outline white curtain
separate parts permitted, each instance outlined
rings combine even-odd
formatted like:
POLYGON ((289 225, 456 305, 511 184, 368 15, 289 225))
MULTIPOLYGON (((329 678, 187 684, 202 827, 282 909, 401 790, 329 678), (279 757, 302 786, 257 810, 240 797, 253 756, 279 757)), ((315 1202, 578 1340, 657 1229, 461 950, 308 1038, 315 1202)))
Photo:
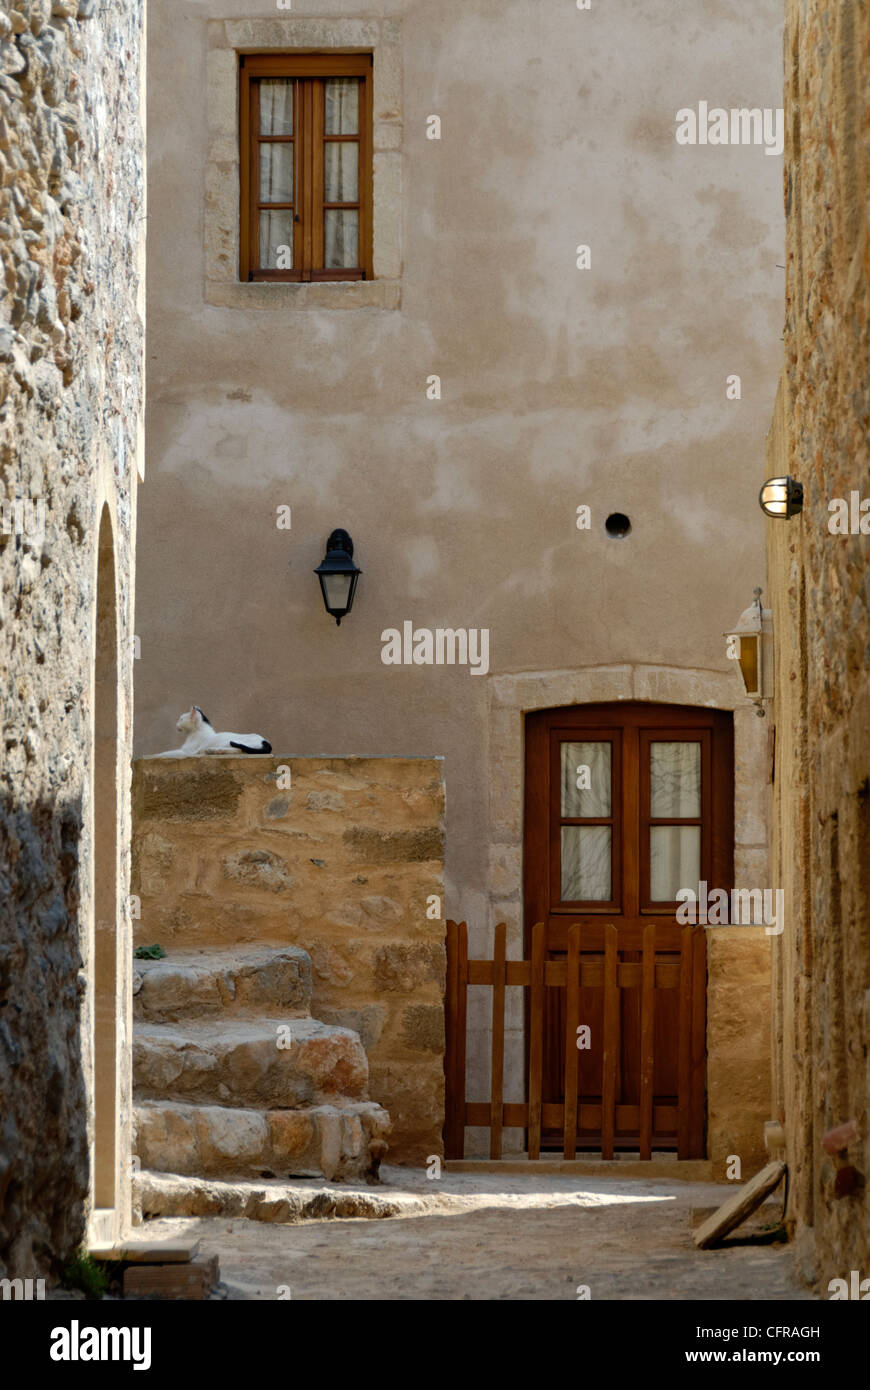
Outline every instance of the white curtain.
POLYGON ((325 264, 327 268, 355 267, 359 265, 358 238, 358 210, 327 209, 325 213, 325 264))
MULTIPOLYGON (((701 817, 701 746, 699 742, 655 741, 650 744, 650 813, 653 818, 701 817)), ((673 902, 679 890, 689 888, 697 894, 700 874, 700 826, 659 826, 650 828, 650 896, 652 901, 673 902)))
MULTIPOLYGON (((561 815, 567 818, 597 818, 610 816, 612 800, 611 781, 612 746, 608 741, 587 741, 561 742, 560 749, 561 815)), ((608 901, 611 897, 612 832, 610 826, 563 826, 561 834, 561 901, 608 901)))
POLYGON ((289 210, 281 210, 275 211, 261 210, 259 219, 260 237, 260 267, 267 268, 288 269, 292 268, 293 231, 293 213, 289 210))
POLYGON ((332 79, 325 82, 325 131, 326 135, 345 134, 350 135, 358 133, 359 80, 354 78, 348 79, 332 79))
POLYGON ((680 889, 690 889, 697 895, 700 875, 700 826, 655 826, 650 828, 650 897, 652 902, 674 902, 680 889))
POLYGON ((653 818, 700 817, 701 758, 701 746, 699 742, 651 742, 650 749, 651 805, 650 813, 653 818))
MULTIPOLYGON (((346 268, 359 266, 359 215, 356 209, 327 209, 324 216, 325 268, 346 268)), ((331 142, 327 141, 325 148, 325 202, 355 202, 358 198, 358 146, 356 142, 331 142)), ((329 79, 325 84, 325 135, 355 135, 359 133, 359 79, 329 79)))
POLYGON ((325 145, 325 199, 326 203, 356 202, 358 197, 358 145, 355 141, 327 141, 325 145))
POLYGON ((611 828, 607 826, 563 826, 561 833, 561 898, 563 902, 582 901, 608 901, 611 897, 611 828))
POLYGON ((288 203, 293 201, 293 142, 262 142, 259 147, 260 159, 260 198, 261 202, 288 203))
POLYGON ((264 135, 283 135, 288 136, 293 134, 293 79, 260 79, 260 133, 264 135))
POLYGON ((590 818, 609 817, 611 813, 611 743, 601 741, 562 742, 561 747, 561 815, 570 818, 590 818), (589 787, 577 786, 578 781, 589 781, 589 787), (578 775, 581 769, 588 769, 588 774, 578 775))

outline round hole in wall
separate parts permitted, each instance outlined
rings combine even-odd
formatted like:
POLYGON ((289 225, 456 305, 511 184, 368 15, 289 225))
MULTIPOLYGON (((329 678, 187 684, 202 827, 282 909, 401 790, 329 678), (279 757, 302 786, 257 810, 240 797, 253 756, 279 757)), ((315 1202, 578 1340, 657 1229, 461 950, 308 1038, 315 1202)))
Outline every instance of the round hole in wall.
POLYGON ((631 523, 628 517, 624 513, 616 512, 609 515, 606 520, 605 527, 608 534, 611 538, 624 538, 631 532, 631 523))

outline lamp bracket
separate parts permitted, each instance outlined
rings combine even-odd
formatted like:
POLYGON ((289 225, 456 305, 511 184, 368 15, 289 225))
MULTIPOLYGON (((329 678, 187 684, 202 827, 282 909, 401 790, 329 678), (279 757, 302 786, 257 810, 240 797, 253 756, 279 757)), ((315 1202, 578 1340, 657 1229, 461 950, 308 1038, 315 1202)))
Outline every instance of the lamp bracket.
POLYGON ((327 554, 331 551, 342 551, 352 557, 354 552, 353 542, 348 532, 341 528, 336 528, 331 534, 327 542, 327 554))

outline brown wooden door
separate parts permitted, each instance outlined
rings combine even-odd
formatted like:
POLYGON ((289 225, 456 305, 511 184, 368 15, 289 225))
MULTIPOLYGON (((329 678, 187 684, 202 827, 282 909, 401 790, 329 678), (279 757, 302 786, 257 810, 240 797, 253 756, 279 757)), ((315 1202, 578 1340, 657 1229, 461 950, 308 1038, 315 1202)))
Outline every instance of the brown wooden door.
MULTIPOLYGON (((534 922, 545 922, 547 959, 565 959, 569 927, 580 924, 582 958, 590 962, 604 959, 604 928, 609 922, 617 926, 619 962, 640 962, 644 927, 655 925, 655 965, 679 964, 682 926, 676 919, 679 888, 731 888, 733 883, 733 738, 731 714, 692 707, 626 703, 565 708, 527 715, 524 872, 526 955, 534 922)), ((702 938, 692 975, 693 999, 681 1001, 679 989, 655 990, 652 1148, 679 1149, 683 1157, 705 1156, 705 958, 702 938), (702 1060, 679 1086, 680 1028, 692 1030, 691 1055, 702 1060)), ((638 1149, 641 1090, 641 989, 620 988, 615 1149, 638 1149)), ((602 1062, 604 1043, 603 991, 583 988, 580 992, 580 1018, 590 1029, 579 1055, 577 1149, 598 1150, 601 1146, 602 1062)), ((561 1104, 565 1094, 565 990, 545 991, 543 1102, 561 1104)), ((544 1129, 543 1147, 562 1148, 563 1133, 544 1129)))

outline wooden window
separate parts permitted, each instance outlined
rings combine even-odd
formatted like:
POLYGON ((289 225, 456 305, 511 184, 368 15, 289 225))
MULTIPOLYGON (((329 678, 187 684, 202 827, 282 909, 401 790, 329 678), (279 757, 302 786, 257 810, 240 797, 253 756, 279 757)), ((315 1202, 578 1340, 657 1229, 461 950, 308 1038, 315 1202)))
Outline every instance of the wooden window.
POLYGON ((241 175, 240 279, 256 281, 319 281, 371 279, 372 140, 371 135, 372 55, 323 55, 243 55, 240 61, 241 175))
POLYGON ((551 842, 555 850, 551 857, 551 901, 563 907, 589 905, 596 909, 619 906, 621 878, 619 868, 622 848, 620 795, 621 779, 621 749, 620 730, 603 728, 578 733, 570 728, 550 728, 551 785, 555 791, 551 799, 551 842))
POLYGON ((641 812, 640 863, 641 911, 676 903, 679 890, 689 888, 698 895, 700 881, 710 882, 712 871, 712 840, 711 731, 707 729, 664 729, 660 731, 640 730, 640 798, 641 812))

